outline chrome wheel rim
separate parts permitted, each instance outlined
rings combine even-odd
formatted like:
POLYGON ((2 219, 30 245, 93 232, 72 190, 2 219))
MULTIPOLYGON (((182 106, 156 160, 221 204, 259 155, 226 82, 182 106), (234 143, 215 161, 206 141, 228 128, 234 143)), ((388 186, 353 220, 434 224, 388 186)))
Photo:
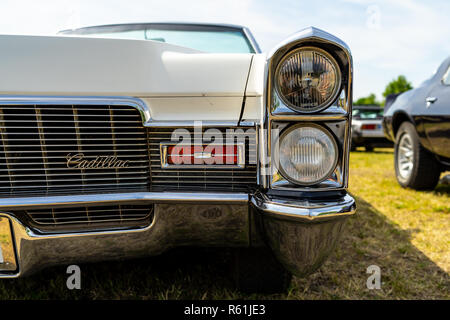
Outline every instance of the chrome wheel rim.
POLYGON ((401 177, 407 179, 411 175, 413 167, 413 158, 414 154, 412 142, 411 138, 408 134, 404 134, 401 138, 399 143, 398 150, 398 154, 397 165, 399 173, 401 177))

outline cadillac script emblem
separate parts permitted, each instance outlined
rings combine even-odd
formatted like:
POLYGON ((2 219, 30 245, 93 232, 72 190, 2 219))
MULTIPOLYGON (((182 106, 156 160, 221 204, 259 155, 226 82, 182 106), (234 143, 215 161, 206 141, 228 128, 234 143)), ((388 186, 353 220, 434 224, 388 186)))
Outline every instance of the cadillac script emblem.
POLYGON ((120 160, 115 156, 108 156, 110 155, 102 156, 92 156, 93 159, 89 159, 82 153, 78 153, 73 155, 69 153, 66 157, 67 161, 66 164, 69 169, 112 169, 125 168, 129 166, 129 160, 120 160))

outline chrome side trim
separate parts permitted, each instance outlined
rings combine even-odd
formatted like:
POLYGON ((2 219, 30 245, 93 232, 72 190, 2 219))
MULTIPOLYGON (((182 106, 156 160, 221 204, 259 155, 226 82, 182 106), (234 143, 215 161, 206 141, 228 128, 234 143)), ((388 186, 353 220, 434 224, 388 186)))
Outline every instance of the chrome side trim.
POLYGON ((96 205, 108 203, 109 204, 132 203, 146 202, 153 203, 213 203, 234 204, 239 203, 244 204, 249 202, 249 195, 245 193, 194 193, 172 192, 136 192, 134 193, 90 194, 63 196, 33 197, 2 198, 0 202, 0 209, 5 211, 19 209, 43 208, 48 207, 52 208, 68 206, 73 206, 96 205))

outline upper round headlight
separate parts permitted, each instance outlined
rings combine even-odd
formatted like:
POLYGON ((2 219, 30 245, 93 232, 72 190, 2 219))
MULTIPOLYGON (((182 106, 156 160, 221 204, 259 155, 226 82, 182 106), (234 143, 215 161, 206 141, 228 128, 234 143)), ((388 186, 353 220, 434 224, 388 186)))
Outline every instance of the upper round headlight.
POLYGON ((303 47, 293 51, 285 56, 279 63, 277 67, 275 77, 275 86, 281 99, 288 107, 297 112, 310 113, 322 110, 330 105, 337 97, 341 83, 341 76, 340 69, 335 59, 325 51, 318 48, 307 47, 303 47))
POLYGON ((300 124, 288 128, 281 134, 279 142, 279 152, 278 167, 281 174, 288 180, 294 183, 304 185, 310 185, 318 183, 328 178, 335 168, 337 163, 338 155, 338 148, 335 140, 329 131, 319 125, 311 124, 300 124))

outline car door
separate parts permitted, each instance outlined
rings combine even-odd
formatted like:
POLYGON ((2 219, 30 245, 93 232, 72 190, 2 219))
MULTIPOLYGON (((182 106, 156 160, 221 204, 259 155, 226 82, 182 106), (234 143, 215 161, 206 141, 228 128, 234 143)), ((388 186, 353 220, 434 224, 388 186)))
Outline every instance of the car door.
POLYGON ((448 66, 446 71, 436 84, 432 87, 424 102, 427 105, 423 115, 423 120, 424 130, 434 152, 439 155, 450 159, 450 66, 448 66))

